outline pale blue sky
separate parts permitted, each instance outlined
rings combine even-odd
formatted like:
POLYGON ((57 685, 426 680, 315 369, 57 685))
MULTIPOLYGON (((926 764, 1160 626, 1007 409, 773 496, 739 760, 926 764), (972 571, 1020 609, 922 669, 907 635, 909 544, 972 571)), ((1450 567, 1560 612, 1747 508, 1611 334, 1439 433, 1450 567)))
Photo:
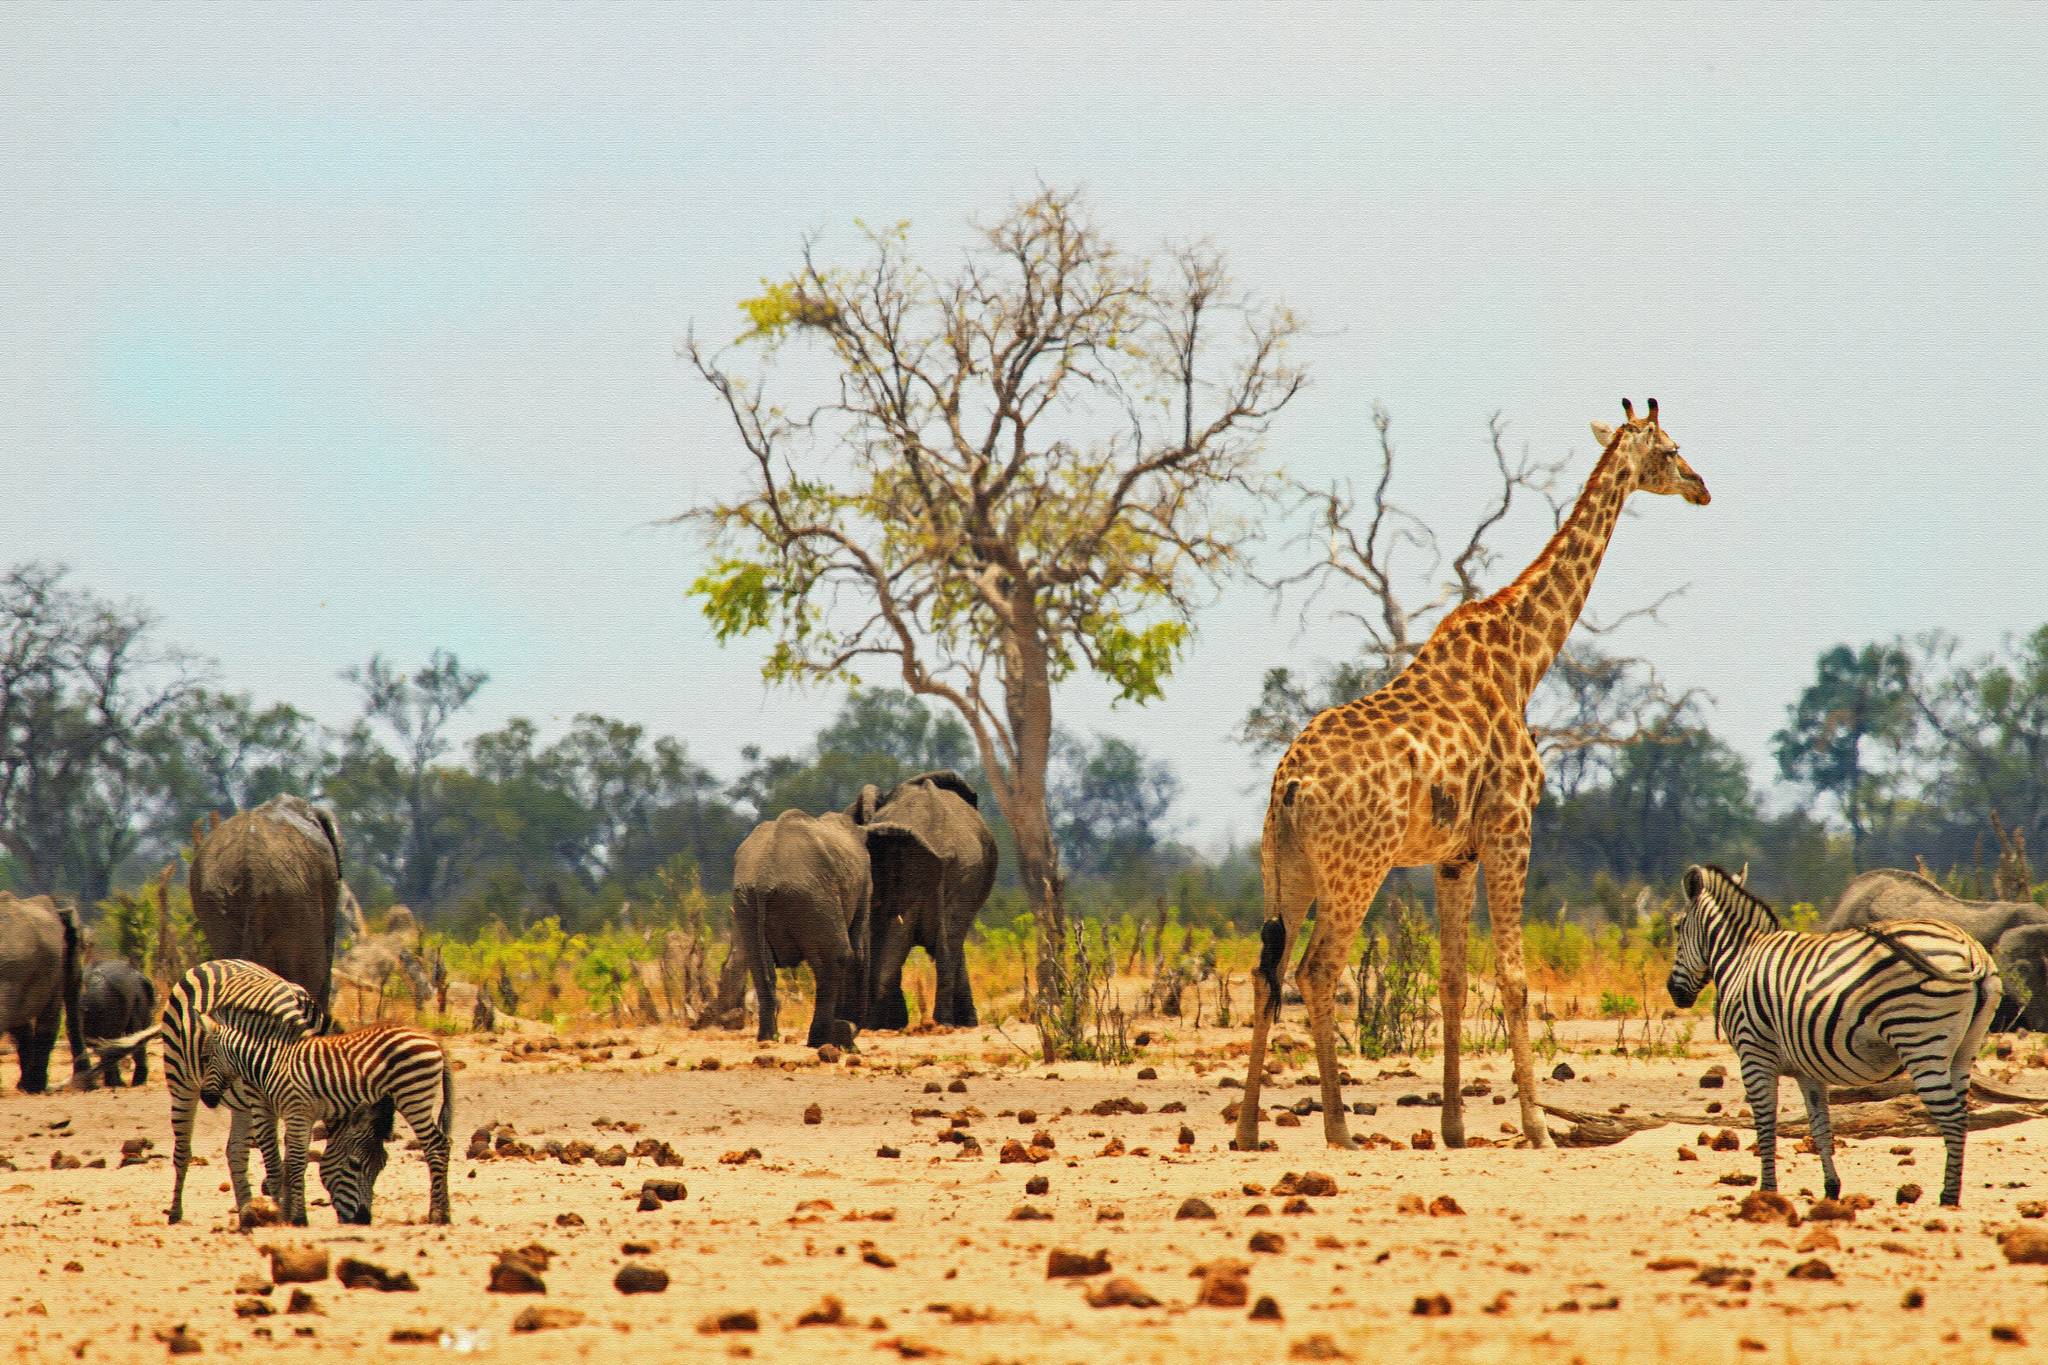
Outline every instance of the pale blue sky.
MULTIPOLYGON (((1242 280, 1307 315, 1313 386, 1274 429, 1273 460, 1315 478, 1361 468, 1373 399, 1394 411, 1407 501, 1435 519, 1462 517, 1485 495, 1484 419, 1500 407, 1537 452, 1589 454, 1585 421, 1650 392, 1716 496, 1705 511, 1660 501, 1623 525, 1593 601, 1611 612, 1686 581, 1691 593, 1625 642, 1718 699, 1711 720, 1768 777, 1766 742, 1824 646, 1945 625, 1977 649, 2048 619, 2041 425, 2048 354, 2048 21, 2030 9, 1649 7, 1068 6, 670 6, 553 11, 536 7, 8 7, 0 13, 0 534, 5 559, 63 559, 86 585, 153 605, 171 636, 219 659, 223 681, 343 721, 353 700, 336 671, 376 650, 408 663, 443 645, 491 672, 478 724, 600 710, 677 734, 728 776, 743 742, 790 749, 814 731, 838 698, 762 689, 756 643, 719 650, 682 592, 702 560, 691 535, 644 524, 735 484, 738 452, 711 401, 673 357, 686 324, 736 332, 735 300, 790 266, 807 229, 850 251, 849 221, 910 219, 921 250, 952 251, 966 221, 1046 182, 1081 185, 1127 245, 1202 232, 1229 250, 1242 280)), ((1341 625, 1298 626, 1247 588, 1215 607, 1163 703, 1113 711, 1091 685, 1063 694, 1065 724, 1122 733, 1173 758, 1187 786, 1181 815, 1200 837, 1256 832, 1261 771, 1229 738, 1268 663, 1336 658, 1352 647, 1341 625)), ((1501 537, 1503 579, 1542 542, 1533 518, 1501 537)))

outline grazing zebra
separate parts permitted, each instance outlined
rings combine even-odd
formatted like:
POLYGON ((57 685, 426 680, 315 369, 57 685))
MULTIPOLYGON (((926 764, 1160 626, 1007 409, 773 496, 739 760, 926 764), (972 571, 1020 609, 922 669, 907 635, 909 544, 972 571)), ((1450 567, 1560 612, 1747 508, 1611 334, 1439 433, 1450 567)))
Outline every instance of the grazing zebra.
POLYGON ((1826 1086, 1874 1084, 1905 1070, 1942 1134, 1947 1152, 1941 1204, 1959 1205, 1970 1069, 1999 1003, 2003 983, 1989 954, 1967 932, 1938 921, 1908 920, 1832 933, 1783 931, 1773 909, 1720 868, 1693 866, 1683 876, 1687 904, 1673 926, 1677 955, 1667 983, 1673 1001, 1688 1008, 1708 981, 1717 984, 1717 1017, 1738 1055, 1747 1099, 1755 1120, 1763 1190, 1776 1190, 1775 1144, 1778 1078, 1787 1074, 1797 1080, 1805 1101, 1811 1137, 1823 1163, 1826 1197, 1840 1195, 1827 1106, 1826 1086))
MULTIPOLYGON (((296 1038, 329 1026, 304 990, 254 962, 228 959, 204 962, 188 971, 168 992, 159 1025, 163 1043, 163 1069, 172 1104, 175 1184, 167 1221, 182 1221, 182 1197, 191 1155, 191 1134, 201 1087, 201 1062, 198 1041, 200 1019, 210 1010, 233 1007, 269 1024, 279 1038, 296 1038)), ((384 1155, 374 1138, 372 1114, 358 1113, 332 1125, 321 1172, 338 1216, 345 1222, 367 1222, 369 1201, 384 1155), (336 1184, 344 1186, 346 1198, 336 1196, 336 1184)), ((236 1208, 244 1207, 250 1195, 247 1165, 251 1138, 262 1154, 266 1170, 263 1192, 275 1196, 282 1171, 274 1122, 268 1105, 257 1091, 236 1084, 223 1093, 231 1111, 227 1155, 236 1208)))
MULTIPOLYGON (((423 1032, 407 1027, 376 1026, 344 1034, 281 1039, 268 1017, 228 1006, 203 1015, 198 1023, 202 1070, 200 1099, 211 1108, 237 1084, 253 1089, 267 1102, 283 1134, 284 1165, 280 1202, 285 1219, 296 1226, 307 1223, 304 1182, 308 1143, 315 1120, 366 1110, 373 1124, 393 1122, 393 1112, 402 1113, 422 1146, 430 1171, 430 1223, 450 1222, 447 1174, 454 1118, 452 1069, 440 1041, 423 1032)), ((344 1178, 338 1171, 328 1184, 331 1193, 344 1178)))

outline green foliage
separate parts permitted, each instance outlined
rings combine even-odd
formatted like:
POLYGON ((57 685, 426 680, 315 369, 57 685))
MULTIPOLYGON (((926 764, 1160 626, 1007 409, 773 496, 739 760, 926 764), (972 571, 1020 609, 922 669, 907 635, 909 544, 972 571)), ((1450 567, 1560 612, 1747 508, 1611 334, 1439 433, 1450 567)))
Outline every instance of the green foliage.
POLYGON ((1640 1003, 1635 996, 1622 994, 1612 991, 1602 992, 1599 1004, 1600 1017, 1611 1019, 1620 1019, 1630 1017, 1636 1013, 1640 1003))

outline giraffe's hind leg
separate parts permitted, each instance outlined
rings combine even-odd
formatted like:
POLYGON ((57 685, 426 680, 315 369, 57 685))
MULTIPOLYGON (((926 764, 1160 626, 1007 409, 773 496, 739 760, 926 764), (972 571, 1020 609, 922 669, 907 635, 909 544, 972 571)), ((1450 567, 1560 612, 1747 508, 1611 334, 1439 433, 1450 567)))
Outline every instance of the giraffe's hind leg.
POLYGON ((1319 1068, 1325 1137, 1331 1147, 1351 1147, 1341 1089, 1340 1071, 1336 1054, 1334 993, 1344 958, 1390 866, 1383 857, 1371 863, 1339 894, 1328 888, 1318 910, 1317 922, 1296 974, 1307 1005, 1319 1068))
POLYGON ((1477 884, 1476 867, 1469 862, 1440 865, 1435 878, 1440 960, 1439 969, 1440 1014, 1444 1039, 1442 1133, 1447 1148, 1461 1148, 1466 1145, 1462 1109, 1462 1022, 1468 982, 1467 955, 1469 928, 1477 884))

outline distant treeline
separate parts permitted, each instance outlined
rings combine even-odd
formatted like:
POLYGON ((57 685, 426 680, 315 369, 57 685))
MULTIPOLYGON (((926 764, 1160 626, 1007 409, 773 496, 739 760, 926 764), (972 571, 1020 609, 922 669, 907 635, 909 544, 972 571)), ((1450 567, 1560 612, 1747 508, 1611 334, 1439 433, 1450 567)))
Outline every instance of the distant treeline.
MULTIPOLYGON (((786 752, 745 749, 743 772, 722 779, 691 758, 683 740, 589 713, 551 740, 522 718, 458 746, 450 736, 488 679, 444 651, 409 672, 376 657, 344 674, 361 691, 361 710, 343 728, 209 684, 200 661, 160 640, 149 612, 71 587, 60 570, 28 563, 0 580, 0 888, 65 893, 88 905, 153 876, 189 840, 193 822, 294 790, 329 802, 345 830, 349 879, 369 907, 402 902, 452 931, 498 919, 515 930, 552 914, 569 927, 594 926, 661 895, 660 875, 697 876, 713 895, 729 888, 734 848, 754 822, 787 808, 843 808, 868 781, 884 788, 917 771, 950 766, 976 779, 975 749, 961 723, 896 690, 852 692, 818 735, 786 752)), ((1996 854, 1988 821, 1994 811, 2036 851, 2048 847, 2048 625, 1984 658, 1964 659, 1946 638, 1826 650, 1776 738, 1777 773, 1811 799, 1769 815, 1757 778, 1690 705, 1670 708, 1633 743, 1577 749, 1552 765, 1550 789, 1539 811, 1529 910, 1627 922, 1641 885, 1668 891, 1688 861, 1749 865, 1762 892, 1786 900, 1827 900, 1860 867, 1926 865, 1981 890, 1996 854)), ((1173 907, 1183 923, 1250 928, 1261 915, 1256 847, 1207 858, 1181 842, 1172 765, 1115 737, 1061 737, 1050 803, 1074 909, 1173 907)), ((986 917, 1001 924, 1024 908, 1013 880, 1003 881, 986 917)), ((982 809, 1007 845, 998 810, 986 800, 982 809)))

